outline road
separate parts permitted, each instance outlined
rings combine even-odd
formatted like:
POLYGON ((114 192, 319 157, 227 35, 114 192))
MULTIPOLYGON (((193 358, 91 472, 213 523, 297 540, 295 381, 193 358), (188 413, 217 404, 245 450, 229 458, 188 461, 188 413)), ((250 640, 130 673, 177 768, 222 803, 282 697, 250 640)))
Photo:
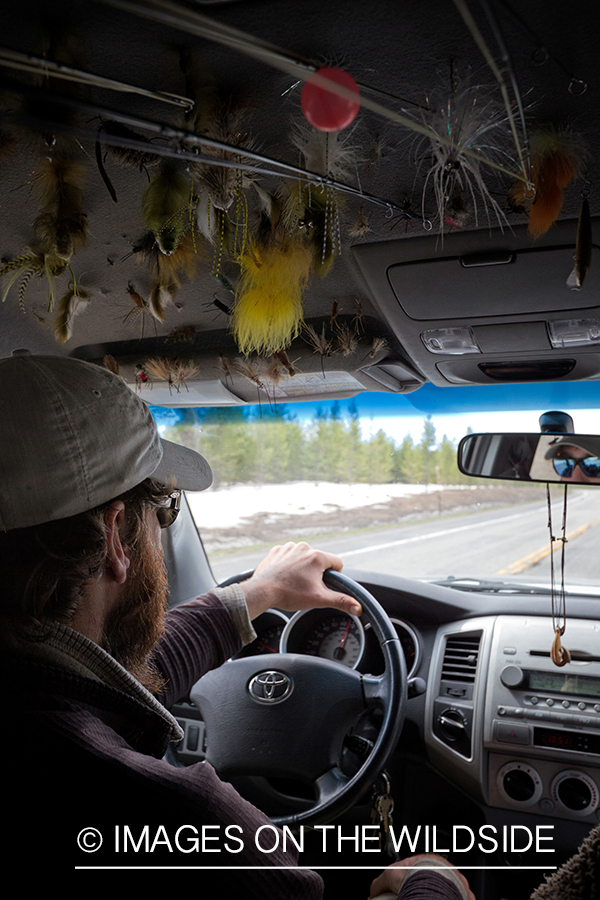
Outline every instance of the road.
MULTIPOLYGON (((503 509, 489 510, 343 535, 328 538, 321 548, 340 555, 346 567, 409 577, 501 577, 505 575, 541 578, 550 581, 550 547, 547 506, 544 493, 539 501, 503 509)), ((580 491, 570 490, 568 500, 566 528, 567 538, 565 568, 566 581, 600 581, 600 495, 594 490, 580 491)), ((253 568, 265 554, 265 550, 220 554, 211 559, 214 574, 218 581, 253 568)), ((554 490, 552 497, 552 525, 555 538, 562 534, 562 494, 554 490)), ((555 580, 560 578, 560 545, 554 545, 555 580)))

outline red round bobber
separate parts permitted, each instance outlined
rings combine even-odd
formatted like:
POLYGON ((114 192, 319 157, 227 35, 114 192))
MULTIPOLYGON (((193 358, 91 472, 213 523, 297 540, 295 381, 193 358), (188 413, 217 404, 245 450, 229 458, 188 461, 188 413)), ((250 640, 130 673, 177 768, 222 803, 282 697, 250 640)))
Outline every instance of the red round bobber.
POLYGON ((306 118, 317 129, 326 132, 338 131, 348 126, 355 118, 360 107, 360 96, 357 84, 350 74, 340 69, 331 67, 323 67, 307 79, 304 85, 301 96, 301 107, 306 118), (352 92, 355 99, 337 94, 318 83, 322 79, 326 79, 352 92))

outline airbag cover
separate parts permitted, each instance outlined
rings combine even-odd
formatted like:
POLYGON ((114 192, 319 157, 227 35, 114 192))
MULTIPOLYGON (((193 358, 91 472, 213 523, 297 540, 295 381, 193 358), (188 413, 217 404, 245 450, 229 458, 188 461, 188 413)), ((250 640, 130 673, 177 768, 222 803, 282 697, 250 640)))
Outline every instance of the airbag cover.
MULTIPOLYGON (((361 674, 336 662, 299 654, 271 654, 231 661, 208 673, 195 684, 190 697, 199 709, 206 726, 207 745, 206 758, 223 775, 257 774, 299 777, 311 782, 337 763, 345 734, 365 708, 361 674), (288 676, 292 687, 284 698, 275 697, 275 702, 268 702, 251 694, 249 687, 255 676, 270 672, 288 676)), ((280 676, 270 680, 275 683, 272 694, 285 692, 280 676)), ((265 689, 259 687, 257 694, 265 694, 265 689)))

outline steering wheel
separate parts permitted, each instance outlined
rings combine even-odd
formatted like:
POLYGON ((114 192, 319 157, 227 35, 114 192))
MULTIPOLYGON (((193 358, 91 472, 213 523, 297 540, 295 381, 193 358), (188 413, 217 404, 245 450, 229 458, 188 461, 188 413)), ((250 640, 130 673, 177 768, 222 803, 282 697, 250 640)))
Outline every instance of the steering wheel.
MULTIPOLYGON (((324 824, 336 818, 364 796, 380 774, 402 731, 407 697, 405 659, 400 641, 385 611, 372 595, 352 579, 328 569, 323 578, 327 586, 351 596, 360 602, 381 648, 386 666, 381 676, 363 675, 337 662, 300 654, 272 654, 232 660, 205 675, 192 688, 191 699, 199 709, 206 726, 207 743, 206 758, 222 776, 255 775, 296 778, 313 784, 317 801, 308 809, 271 819, 276 825, 324 824), (347 776, 340 767, 339 762, 344 737, 362 713, 375 708, 382 710, 382 723, 371 753, 355 775, 347 776)), ((227 583, 246 579, 246 574, 229 579, 227 583)))

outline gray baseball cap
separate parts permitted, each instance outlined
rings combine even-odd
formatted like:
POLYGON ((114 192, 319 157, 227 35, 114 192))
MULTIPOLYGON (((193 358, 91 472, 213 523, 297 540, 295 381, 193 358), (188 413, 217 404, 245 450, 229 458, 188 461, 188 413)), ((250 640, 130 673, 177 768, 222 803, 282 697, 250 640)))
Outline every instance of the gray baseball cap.
POLYGON ((31 355, 26 351, 14 351, 12 357, 0 359, 0 530, 8 531, 72 516, 108 502, 151 476, 182 490, 199 491, 211 486, 212 478, 210 466, 199 453, 161 438, 148 407, 120 377, 97 365, 70 358, 31 355))

